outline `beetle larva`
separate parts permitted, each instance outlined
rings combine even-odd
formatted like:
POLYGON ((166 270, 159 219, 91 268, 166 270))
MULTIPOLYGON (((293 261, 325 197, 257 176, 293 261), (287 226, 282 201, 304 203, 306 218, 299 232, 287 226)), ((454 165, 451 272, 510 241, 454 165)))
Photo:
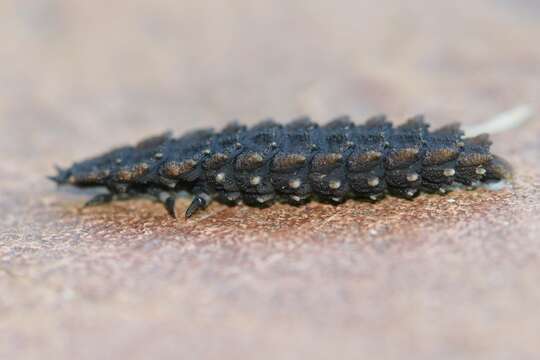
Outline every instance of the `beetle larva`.
POLYGON ((164 203, 170 215, 175 216, 175 202, 178 191, 188 191, 195 196, 186 213, 186 218, 204 208, 214 199, 227 204, 243 203, 254 206, 268 206, 280 199, 299 205, 311 199, 340 203, 349 198, 364 198, 376 201, 388 194, 412 199, 422 191, 445 194, 454 183, 469 185, 506 179, 512 174, 507 162, 489 152, 491 143, 487 134, 465 138, 457 123, 430 132, 422 116, 417 116, 395 128, 383 115, 370 118, 364 125, 356 125, 347 117, 338 118, 323 126, 318 125, 307 118, 298 119, 284 126, 267 120, 250 128, 234 123, 227 126, 220 132, 199 130, 175 139, 168 133, 146 139, 133 146, 121 147, 97 157, 77 163, 66 169, 58 169, 58 174, 49 178, 60 184, 68 184, 80 187, 106 187, 109 193, 96 196, 86 204, 93 205, 136 196, 149 196, 164 203))

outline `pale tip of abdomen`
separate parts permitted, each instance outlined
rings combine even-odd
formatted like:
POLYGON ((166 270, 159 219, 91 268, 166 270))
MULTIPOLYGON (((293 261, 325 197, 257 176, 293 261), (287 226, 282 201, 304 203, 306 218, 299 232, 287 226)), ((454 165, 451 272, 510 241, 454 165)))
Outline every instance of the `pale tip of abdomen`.
POLYGON ((509 162, 502 158, 496 155, 493 155, 493 159, 484 165, 486 171, 484 181, 495 180, 507 180, 507 181, 511 180, 513 175, 513 171, 512 167, 509 162))

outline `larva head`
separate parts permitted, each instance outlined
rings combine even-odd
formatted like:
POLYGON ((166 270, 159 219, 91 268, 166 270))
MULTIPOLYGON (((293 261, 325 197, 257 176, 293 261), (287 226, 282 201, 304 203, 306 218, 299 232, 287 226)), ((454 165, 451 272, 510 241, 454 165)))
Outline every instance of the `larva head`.
POLYGON ((109 177, 110 173, 110 168, 103 166, 98 166, 95 164, 89 164, 86 162, 75 164, 71 168, 63 169, 57 166, 57 175, 48 177, 59 185, 68 184, 81 187, 88 186, 103 185, 105 179, 109 177))
POLYGON ((161 161, 164 157, 162 145, 170 140, 172 134, 169 132, 163 134, 144 139, 134 146, 126 146, 117 148, 96 157, 80 162, 76 163, 71 167, 67 169, 62 169, 57 166, 57 175, 48 177, 58 184, 68 184, 80 187, 95 186, 100 186, 114 184, 122 184, 135 183, 139 181, 149 174, 156 163, 161 161))
POLYGON ((59 185, 65 184, 68 182, 68 178, 72 175, 70 169, 64 169, 57 165, 55 165, 55 170, 56 168, 57 173, 56 175, 48 176, 49 179, 53 181, 59 185))
POLYGON ((133 149, 129 147, 121 147, 96 157, 80 162, 73 164, 70 168, 64 169, 57 167, 57 175, 48 177, 59 185, 68 184, 80 187, 89 186, 95 186, 104 185, 106 180, 115 174, 120 172, 125 165, 131 166, 130 156, 133 152, 133 149))

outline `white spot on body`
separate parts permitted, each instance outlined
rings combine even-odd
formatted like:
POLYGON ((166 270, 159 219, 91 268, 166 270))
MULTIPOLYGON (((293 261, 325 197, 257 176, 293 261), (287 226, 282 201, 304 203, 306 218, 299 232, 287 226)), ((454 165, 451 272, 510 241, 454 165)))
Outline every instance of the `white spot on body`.
POLYGON ((261 180, 261 177, 259 176, 254 176, 250 178, 250 184, 255 186, 259 184, 260 184, 261 180))
POLYGON ((408 197, 412 197, 416 194, 417 190, 415 189, 409 189, 406 192, 406 194, 408 197))
POLYGON ((419 176, 417 173, 411 173, 407 175, 407 181, 412 182, 414 182, 418 180, 419 176))
POLYGON ((290 196, 291 199, 296 202, 300 202, 301 201, 301 197, 296 195, 294 195, 290 196))
POLYGON ((380 182, 378 177, 374 177, 369 179, 368 180, 367 182, 369 186, 374 187, 378 186, 380 182))
POLYGON ((297 179, 291 179, 288 184, 290 188, 294 189, 298 189, 301 185, 301 180, 296 178, 297 179))
POLYGON ((338 180, 331 180, 329 183, 329 187, 332 189, 337 189, 341 187, 341 182, 338 180))
POLYGON ((221 172, 217 174, 215 178, 216 182, 221 183, 223 183, 224 182, 226 177, 225 173, 221 172))
POLYGON ((455 175, 455 169, 451 168, 446 168, 448 169, 444 169, 443 173, 445 177, 450 177, 455 175))
POLYGON ((480 166, 481 167, 477 167, 475 171, 477 173, 475 174, 481 175, 485 175, 486 171, 486 169, 480 166))

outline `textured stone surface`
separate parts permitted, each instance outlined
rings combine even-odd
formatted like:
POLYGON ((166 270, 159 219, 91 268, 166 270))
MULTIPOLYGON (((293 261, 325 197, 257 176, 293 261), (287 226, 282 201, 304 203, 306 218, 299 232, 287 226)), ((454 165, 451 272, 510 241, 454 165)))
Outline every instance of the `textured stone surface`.
MULTIPOLYGON (((358 120, 383 110, 396 120, 423 111, 435 126, 456 120, 472 125, 523 102, 538 110, 540 99, 539 5, 533 1, 479 1, 446 3, 427 1, 342 1, 317 4, 307 1, 269 2, 255 6, 250 1, 181 2, 163 1, 9 1, 0 2, 0 58, 0 215, 0 358, 234 358, 440 358, 536 359, 539 355, 540 243, 538 239, 540 215, 540 121, 494 136, 493 150, 513 162, 517 174, 513 187, 499 191, 455 192, 446 197, 424 195, 413 202, 389 198, 378 204, 349 202, 338 207, 314 203, 297 208, 281 204, 265 210, 214 204, 206 212, 189 221, 170 219, 161 205, 139 200, 80 210, 89 192, 56 189, 45 177, 56 163, 63 164, 171 128, 177 133, 196 127, 221 126, 235 116, 248 124, 270 115, 282 120, 306 113, 321 121, 346 112, 358 120)), ((189 199, 182 199, 179 208, 188 206, 189 199)))

